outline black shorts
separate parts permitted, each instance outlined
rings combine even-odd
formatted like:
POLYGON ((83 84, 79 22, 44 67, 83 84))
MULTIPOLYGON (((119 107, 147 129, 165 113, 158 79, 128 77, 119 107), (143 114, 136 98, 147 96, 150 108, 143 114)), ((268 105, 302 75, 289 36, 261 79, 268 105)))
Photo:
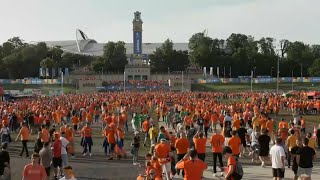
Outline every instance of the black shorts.
POLYGON ((50 166, 46 168, 45 169, 46 173, 48 177, 50 177, 50 173, 51 169, 50 166))
POLYGON ((62 158, 60 157, 53 157, 52 161, 53 165, 54 168, 61 167, 62 167, 62 158))
POLYGON ((111 143, 109 144, 110 148, 110 152, 114 152, 115 146, 116 144, 111 143))
POLYGON ((76 130, 78 129, 78 125, 73 125, 75 131, 76 130))
POLYGON ((274 169, 276 168, 272 168, 273 173, 273 177, 285 178, 284 177, 285 170, 283 170, 280 168, 274 169))

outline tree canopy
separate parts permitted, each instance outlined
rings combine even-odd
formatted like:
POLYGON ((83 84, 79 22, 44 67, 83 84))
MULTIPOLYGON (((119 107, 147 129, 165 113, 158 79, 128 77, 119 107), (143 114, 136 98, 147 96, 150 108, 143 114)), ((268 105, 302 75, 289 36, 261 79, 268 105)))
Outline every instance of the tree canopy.
MULTIPOLYGON (((227 39, 220 39, 207 36, 205 32, 200 32, 192 35, 189 40, 189 51, 176 50, 172 41, 168 39, 149 56, 149 60, 152 72, 164 73, 170 71, 183 71, 192 65, 199 68, 206 67, 220 67, 220 76, 225 72, 226 78, 230 74, 229 70, 232 69, 232 77, 248 76, 253 69, 256 75, 268 75, 276 76, 277 61, 279 58, 280 66, 280 76, 289 77, 293 74, 295 76, 300 76, 302 71, 304 76, 320 76, 319 68, 320 50, 320 45, 316 44, 308 44, 298 41, 291 42, 285 39, 277 40, 271 37, 265 37, 257 39, 249 35, 232 33, 227 39)), ((35 45, 26 43, 18 37, 14 37, 0 45, 0 78, 14 78, 37 77, 39 74, 39 67, 70 68, 70 72, 74 68, 90 65, 91 69, 96 72, 102 71, 119 73, 123 71, 127 62, 125 43, 123 41, 113 42, 108 42, 103 49, 103 56, 99 57, 89 56, 65 52, 59 47, 48 47, 45 43, 41 42, 35 45)))

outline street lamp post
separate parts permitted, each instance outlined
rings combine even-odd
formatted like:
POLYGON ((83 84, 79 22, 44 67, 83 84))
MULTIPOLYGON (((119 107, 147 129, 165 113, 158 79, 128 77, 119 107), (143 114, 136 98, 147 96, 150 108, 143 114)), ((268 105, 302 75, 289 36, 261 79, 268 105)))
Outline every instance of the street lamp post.
POLYGON ((124 87, 124 93, 125 91, 125 85, 126 81, 125 83, 126 79, 126 72, 124 70, 124 77, 123 81, 124 87))
POLYGON ((183 93, 184 89, 184 76, 183 75, 184 75, 182 70, 182 82, 181 90, 183 93))
POLYGON ((64 94, 64 85, 63 87, 64 81, 64 75, 62 71, 61 72, 61 84, 62 94, 64 94))
POLYGON ((257 76, 256 75, 256 67, 254 67, 253 73, 253 77, 257 76))
POLYGON ((276 91, 278 95, 279 91, 279 72, 280 74, 279 65, 280 58, 278 53, 277 66, 277 91, 276 91))
POLYGON ((270 75, 271 79, 273 76, 272 71, 273 73, 273 68, 275 67, 271 67, 271 71, 270 75))
POLYGON ((104 71, 103 73, 104 69, 105 68, 101 67, 102 71, 101 69, 101 80, 103 80, 103 79, 104 71))

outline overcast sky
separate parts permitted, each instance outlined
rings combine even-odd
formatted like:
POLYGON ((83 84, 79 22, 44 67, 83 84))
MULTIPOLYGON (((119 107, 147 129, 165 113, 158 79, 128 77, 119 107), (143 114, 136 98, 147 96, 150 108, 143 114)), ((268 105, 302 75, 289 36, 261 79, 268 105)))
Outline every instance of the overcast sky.
POLYGON ((243 33, 248 35, 252 35, 257 39, 264 37, 273 37, 277 39, 288 39, 292 41, 296 40, 305 42, 309 44, 320 44, 320 0, 0 0, 0 42, 1 44, 13 36, 19 36, 27 42, 36 41, 75 40, 75 33, 77 28, 81 29, 88 37, 100 42, 115 41, 122 40, 126 42, 132 42, 132 25, 133 13, 141 10, 143 23, 143 42, 162 42, 169 37, 174 42, 188 42, 188 39, 195 33, 208 29, 208 36, 215 38, 226 38, 232 33, 243 33))

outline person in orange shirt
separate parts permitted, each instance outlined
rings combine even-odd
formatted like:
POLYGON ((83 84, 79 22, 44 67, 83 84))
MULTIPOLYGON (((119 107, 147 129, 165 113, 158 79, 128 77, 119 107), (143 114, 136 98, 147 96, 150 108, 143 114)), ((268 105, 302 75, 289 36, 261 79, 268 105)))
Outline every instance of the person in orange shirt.
POLYGON ((240 119, 235 119, 232 126, 233 126, 234 130, 236 130, 237 131, 240 127, 241 122, 240 119))
POLYGON ((81 132, 83 136, 83 140, 82 144, 84 148, 83 155, 84 156, 86 156, 89 151, 89 155, 92 156, 91 152, 91 148, 93 144, 92 135, 92 128, 90 127, 90 123, 86 123, 86 126, 82 128, 81 132))
MULTIPOLYGON (((217 158, 218 156, 219 160, 221 170, 223 169, 222 152, 224 144, 225 139, 224 138, 221 134, 217 133, 217 130, 215 129, 213 129, 213 134, 210 140, 210 143, 212 147, 213 157, 213 169, 214 173, 213 176, 216 176, 216 166, 217 158)), ((221 172, 221 176, 223 176, 223 172, 221 172)))
POLYGON ((40 156, 38 153, 34 153, 33 155, 32 153, 31 163, 28 164, 24 167, 22 175, 24 177, 21 179, 26 180, 45 180, 47 179, 47 175, 45 169, 42 165, 39 164, 40 156))
POLYGON ((72 118, 72 122, 74 131, 77 132, 79 121, 79 117, 76 115, 75 114, 72 118))
POLYGON ((197 151, 195 150, 190 150, 184 157, 184 158, 179 161, 176 165, 176 169, 183 169, 185 173, 184 180, 201 180, 202 178, 203 172, 206 168, 207 170, 207 164, 201 160, 197 158, 197 151))
POLYGON ((151 157, 151 161, 153 168, 154 169, 156 174, 155 175, 156 177, 160 177, 161 179, 162 175, 162 167, 160 163, 159 164, 159 159, 157 157, 153 156, 151 157))
POLYGON ((206 144, 207 139, 204 136, 203 132, 201 131, 196 131, 198 132, 194 135, 193 140, 193 141, 195 145, 195 149, 197 152, 199 160, 200 159, 205 162, 206 144))
MULTIPOLYGON (((181 134, 181 138, 178 138, 176 141, 175 146, 177 153, 177 161, 179 161, 185 156, 188 151, 188 150, 190 147, 190 143, 188 139, 187 140, 186 135, 183 131, 181 134)), ((178 168, 177 172, 178 176, 180 174, 180 170, 178 168)), ((184 172, 182 170, 182 176, 184 176, 184 172)))
POLYGON ((171 166, 171 162, 169 161, 171 149, 169 144, 166 139, 162 138, 160 141, 160 143, 156 145, 154 151, 155 149, 155 155, 159 158, 160 164, 163 164, 166 169, 166 176, 168 180, 170 176, 171 166))
POLYGON ((212 114, 210 120, 211 118, 211 121, 212 129, 216 129, 216 125, 218 120, 218 116, 216 112, 212 112, 214 113, 212 114))
POLYGON ((42 125, 42 127, 41 134, 42 132, 41 142, 44 143, 49 142, 50 138, 50 135, 48 130, 46 126, 44 125, 42 125))
POLYGON ((234 156, 238 157, 240 155, 241 139, 237 136, 237 132, 236 131, 232 131, 232 136, 229 140, 228 143, 229 146, 232 150, 234 156))
POLYGON ((235 177, 234 179, 233 175, 236 169, 236 157, 232 155, 235 153, 233 152, 231 147, 227 146, 223 149, 223 153, 224 155, 227 159, 227 168, 225 170, 226 175, 224 176, 225 180, 235 180, 235 177))
POLYGON ((107 141, 109 147, 110 157, 108 160, 113 160, 115 146, 117 142, 117 138, 118 138, 115 125, 114 123, 111 123, 107 129, 106 129, 105 133, 107 141))
POLYGON ((274 123, 273 119, 269 117, 267 123, 266 122, 266 127, 269 133, 269 135, 271 139, 273 142, 273 144, 275 144, 274 131, 274 123))
POLYGON ((149 139, 149 135, 150 123, 149 119, 147 119, 143 122, 142 127, 142 129, 145 134, 144 143, 144 147, 148 146, 147 145, 147 140, 149 139))
POLYGON ((19 156, 22 156, 25 149, 26 153, 26 157, 29 157, 29 151, 28 153, 27 143, 29 139, 30 133, 29 128, 28 130, 27 124, 23 122, 22 124, 21 122, 21 128, 19 134, 17 136, 16 141, 18 141, 19 136, 21 136, 22 148, 22 150, 19 156))

